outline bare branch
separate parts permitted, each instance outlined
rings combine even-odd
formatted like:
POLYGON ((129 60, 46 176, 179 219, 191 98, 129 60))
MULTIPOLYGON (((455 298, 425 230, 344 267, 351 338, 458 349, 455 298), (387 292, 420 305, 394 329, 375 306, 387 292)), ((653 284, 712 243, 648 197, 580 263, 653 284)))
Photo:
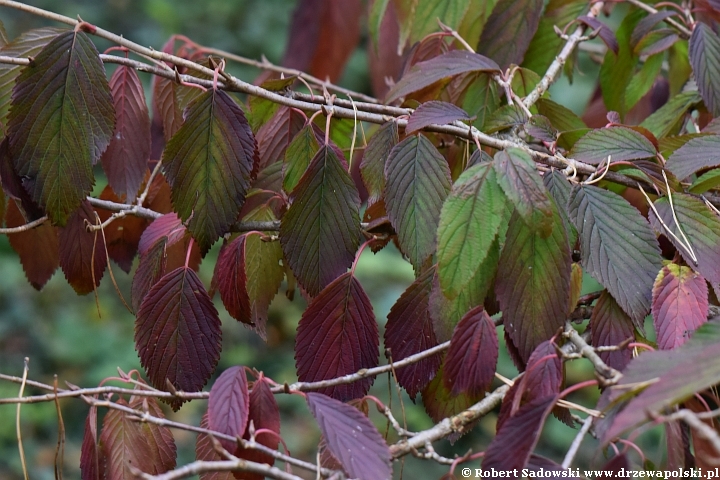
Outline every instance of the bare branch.
POLYGON ((136 473, 139 478, 150 480, 173 480, 185 478, 207 472, 230 471, 244 471, 261 475, 265 477, 281 480, 303 480, 302 478, 284 471, 276 467, 262 463, 258 463, 244 460, 234 457, 236 459, 215 461, 196 461, 174 470, 158 475, 152 475, 140 472, 136 473))
POLYGON ((48 216, 44 216, 40 218, 23 225, 16 227, 0 228, 0 234, 12 234, 24 232, 32 229, 44 223, 48 220, 48 216))
POLYGON ((609 366, 599 357, 594 348, 587 344, 587 343, 568 322, 565 327, 564 334, 576 348, 579 353, 590 361, 594 365, 596 373, 601 377, 599 379, 604 386, 613 385, 617 383, 622 377, 622 373, 609 366))
POLYGON ((593 420, 593 416, 588 415, 585 419, 581 428, 578 432, 569 449, 567 453, 561 466, 564 468, 569 468, 581 444, 583 439, 590 429, 592 425, 593 420))
MULTIPOLYGON (((679 32, 681 37, 685 39, 689 39, 693 33, 689 29, 675 20, 671 18, 667 18, 663 20, 663 21, 675 28, 679 32)), ((647 4, 639 0, 626 0, 624 1, 650 13, 651 14, 657 13, 658 10, 647 4)))

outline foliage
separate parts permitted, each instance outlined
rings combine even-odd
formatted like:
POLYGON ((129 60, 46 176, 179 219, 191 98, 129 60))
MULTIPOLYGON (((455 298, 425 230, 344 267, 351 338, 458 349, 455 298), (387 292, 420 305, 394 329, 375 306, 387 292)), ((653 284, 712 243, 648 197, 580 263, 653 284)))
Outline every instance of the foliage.
POLYGON ((667 424, 667 467, 708 466, 720 457, 720 432, 713 419, 717 405, 720 286, 720 120, 719 10, 713 2, 612 5, 560 0, 379 0, 367 1, 299 0, 294 13, 283 66, 254 62, 174 34, 160 50, 147 48, 88 23, 1 0, 0 4, 66 23, 71 29, 32 29, 11 40, 0 28, 1 219, 30 284, 40 291, 59 266, 78 296, 96 292, 106 271, 114 285, 113 262, 133 276, 129 306, 135 316, 135 347, 147 381, 137 370, 104 379, 127 383, 128 388, 65 389, 33 382, 54 394, 1 400, 2 404, 80 397, 89 405, 79 465, 83 479, 158 478, 297 478, 296 469, 322 477, 391 478, 395 462, 408 454, 447 466, 452 479, 456 465, 483 457, 482 468, 552 470, 572 476, 577 446, 560 462, 539 456, 541 431, 552 414, 570 429, 583 422, 576 441, 592 431, 612 468, 652 468, 629 459, 627 447, 651 423, 667 424), (229 315, 267 342, 270 307, 284 285, 286 298, 302 297, 308 303, 293 334, 297 382, 280 384, 255 368, 236 364, 218 373, 224 332, 213 294, 229 315), (355 268, 364 247, 377 253, 394 243, 416 274, 382 323, 355 268), (301 395, 322 436, 314 464, 288 452, 276 395, 301 395), (395 418, 398 411, 369 393, 377 377, 384 373, 424 406, 433 424, 413 433, 395 418), (601 61, 593 99, 580 117, 551 95, 562 70, 570 81, 582 61, 601 61), (374 96, 334 85, 361 38, 362 12, 367 8, 370 38, 367 53, 374 96), (432 447, 440 439, 456 440, 499 405, 496 433, 463 456, 445 457, 432 447), (208 404, 200 427, 169 419, 160 401, 177 411, 188 401, 208 404), (197 461, 179 468, 173 430, 195 431, 197 461), (229 72, 233 59, 264 70, 252 85, 229 72), (603 393, 598 401, 584 406, 565 398, 572 392, 597 385, 603 393), (587 359, 598 380, 566 375, 576 357, 587 359), (498 374, 501 356, 509 356, 520 373, 512 381, 498 374), (209 286, 203 281, 211 249, 221 247, 209 286), (382 435, 372 419, 370 403, 393 430, 382 435), (151 73, 150 103, 143 82, 137 71, 151 73), (116 44, 100 55, 94 38, 116 44), (378 350, 384 325, 384 360, 378 350))

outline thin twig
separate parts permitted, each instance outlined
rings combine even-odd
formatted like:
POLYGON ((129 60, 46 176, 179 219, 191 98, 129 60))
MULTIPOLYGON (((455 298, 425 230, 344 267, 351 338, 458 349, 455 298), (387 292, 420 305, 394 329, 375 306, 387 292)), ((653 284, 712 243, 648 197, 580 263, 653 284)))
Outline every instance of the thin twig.
MULTIPOLYGON (((675 20, 671 18, 665 18, 663 21, 676 29, 680 34, 683 39, 688 39, 691 37, 692 33, 688 28, 679 23, 675 20)), ((625 2, 635 6, 652 14, 657 13, 658 10, 649 5, 644 3, 640 0, 624 0, 625 2)))
POLYGON ((565 330, 563 335, 569 339, 572 344, 574 344, 578 352, 590 361, 594 366, 597 373, 601 378, 602 385, 614 385, 623 377, 620 372, 609 366, 599 357, 594 348, 589 345, 577 332, 570 323, 566 323, 565 330))
MULTIPOLYGON (((16 434, 19 452, 24 478, 25 480, 29 479, 22 439, 20 419, 21 417, 21 405, 19 402, 16 407, 16 434)), ((25 356, 22 380, 19 391, 19 397, 23 398, 24 389, 26 384, 29 367, 29 358, 25 356)))
POLYGON ((175 480, 189 477, 195 475, 211 472, 234 471, 243 471, 278 480, 303 480, 302 478, 284 471, 276 467, 265 464, 245 460, 235 457, 231 460, 207 461, 198 460, 184 466, 159 475, 152 475, 133 469, 135 474, 140 478, 147 480, 175 480))
POLYGON ((48 216, 44 216, 40 218, 23 225, 16 227, 0 228, 0 234, 14 234, 28 231, 44 223, 48 220, 48 216))
POLYGON ((587 416, 583 422, 581 429, 579 430, 568 451, 561 466, 565 469, 569 468, 574 458, 578 451, 583 439, 590 429, 592 425, 593 420, 593 416, 587 416))

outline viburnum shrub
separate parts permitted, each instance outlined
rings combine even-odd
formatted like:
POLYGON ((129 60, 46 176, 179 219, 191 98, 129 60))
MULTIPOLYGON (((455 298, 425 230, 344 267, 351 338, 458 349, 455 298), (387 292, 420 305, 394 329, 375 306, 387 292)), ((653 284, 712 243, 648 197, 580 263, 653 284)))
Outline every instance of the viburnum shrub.
MULTIPOLYGON (((481 468, 577 478, 575 456, 585 435, 595 435, 601 446, 593 461, 607 469, 715 467, 720 461, 717 385, 720 381, 720 321, 712 320, 720 304, 720 37, 720 3, 710 0, 670 2, 555 0, 300 0, 294 13, 284 66, 248 61, 266 72, 256 86, 226 73, 226 63, 239 58, 174 35, 160 51, 142 46, 94 25, 7 0, 0 4, 71 26, 39 28, 2 41, 0 52, 0 167, 4 228, 31 285, 40 290, 59 266, 78 295, 94 291, 112 261, 133 277, 130 307, 135 313, 135 347, 145 371, 120 375, 129 387, 63 388, 33 382, 45 395, 2 399, 5 404, 78 397, 90 405, 80 463, 82 479, 181 478, 198 473, 205 479, 301 478, 392 478, 394 462, 409 454, 448 466, 447 479, 481 468), (215 373, 221 352, 222 324, 208 290, 216 292, 228 313, 265 339, 268 308, 282 284, 308 301, 295 335, 297 382, 290 384, 243 365, 215 373), (380 323, 354 268, 364 247, 377 251, 394 242, 417 276, 380 323), (300 394, 322 433, 317 464, 292 457, 283 444, 276 394, 300 394), (393 410, 367 394, 377 375, 388 372, 412 399, 419 396, 435 426, 411 433, 396 420, 393 410), (601 62, 595 94, 582 118, 551 98, 548 89, 563 72, 571 80, 580 60, 601 62), (333 85, 360 39, 360 25, 367 25, 370 74, 376 98, 333 85), (461 435, 499 406, 497 432, 490 442, 448 458, 436 453, 432 442, 461 435), (544 424, 552 412, 576 439, 564 459, 548 459, 533 453, 544 424), (633 441, 652 425, 665 425, 668 453, 650 462, 633 441), (199 427, 165 419, 161 401, 176 410, 187 401, 206 401, 207 413, 199 427), (197 433, 197 462, 177 467, 174 428, 197 433), (566 386, 565 362, 589 360, 596 376, 566 386), (210 286, 197 277, 202 258, 216 242, 223 242, 210 286), (505 346, 521 374, 511 380, 496 375, 499 345, 505 346), (597 405, 580 405, 564 397, 587 387, 602 390, 597 405), (393 429, 382 436, 371 421, 370 403, 393 429), (99 196, 91 196, 99 163, 108 183, 99 196), (583 280, 593 277, 604 289, 582 295, 583 280), (139 73, 153 78, 150 106, 139 73), (92 37, 117 44, 99 55, 92 37), (613 30, 603 20, 615 8, 619 25, 613 30), (654 343, 644 323, 651 314, 654 343), (108 409, 99 426, 97 408, 108 409)), ((25 385, 28 378, 1 377, 25 385)))

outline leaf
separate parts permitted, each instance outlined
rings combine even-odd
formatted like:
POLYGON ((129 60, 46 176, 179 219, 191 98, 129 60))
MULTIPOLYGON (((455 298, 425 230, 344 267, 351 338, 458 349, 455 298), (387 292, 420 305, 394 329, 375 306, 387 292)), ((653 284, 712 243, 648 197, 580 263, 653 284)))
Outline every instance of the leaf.
MULTIPOLYGON (((280 414, 278 405, 270 388, 268 380, 261 376, 254 383, 249 396, 249 405, 248 426, 242 438, 250 440, 249 426, 251 421, 256 432, 263 429, 275 432, 277 436, 271 434, 267 432, 261 432, 254 437, 257 442, 271 449, 276 450, 279 444, 278 438, 280 434, 280 414)), ((265 463, 272 466, 276 460, 272 456, 254 449, 244 449, 239 445, 234 454, 240 458, 259 463, 265 463)), ((262 475, 245 472, 235 472, 235 478, 243 480, 264 480, 262 475)))
POLYGON ((281 106, 271 119, 260 127, 256 135, 259 155, 259 159, 257 165, 258 170, 263 169, 273 163, 283 160, 288 147, 297 134, 305 125, 307 119, 303 112, 296 109, 285 106, 281 106))
POLYGON ((684 179, 694 173, 705 168, 714 167, 720 165, 720 135, 709 135, 691 139, 674 152, 669 158, 667 162, 666 167, 680 179, 684 179))
POLYGON ((665 137, 675 130, 678 123, 683 118, 690 108, 696 105, 701 99, 697 92, 692 91, 681 93, 673 97, 664 105, 644 120, 640 125, 645 128, 658 138, 665 137))
POLYGON ((405 130, 407 136, 432 124, 442 125, 451 124, 456 121, 461 120, 470 120, 468 114, 461 108, 450 103, 438 101, 430 101, 422 104, 410 115, 405 130))
POLYGON ((556 142, 559 133, 552 125, 552 124, 548 118, 541 115, 535 115, 530 118, 528 122, 524 127, 526 131, 529 135, 545 142, 556 142))
POLYGON ((266 241, 260 232, 250 232, 239 236, 223 247, 217 261, 213 280, 213 284, 217 284, 223 304, 233 318, 253 327, 262 338, 266 338, 267 311, 272 300, 277 292, 284 277, 284 270, 280 263, 282 259, 282 251, 278 241, 266 241))
POLYGON ((570 218, 579 231, 581 258, 583 269, 601 283, 617 301, 624 311, 637 323, 644 317, 650 309, 652 286, 656 275, 662 266, 662 260, 657 240, 642 215, 629 203, 617 194, 592 186, 581 186, 573 189, 568 204, 570 218))
POLYGON ((619 45, 612 30, 606 25, 595 18, 585 15, 578 17, 578 21, 590 27, 593 31, 597 30, 600 38, 606 45, 611 50, 617 55, 619 52, 619 45))
POLYGON ((300 130, 288 146, 285 152, 283 166, 282 170, 283 174, 283 189, 286 193, 291 194, 299 182, 314 157, 317 153, 320 147, 312 125, 307 125, 300 130))
POLYGON ((528 471, 537 472, 536 476, 544 475, 545 476, 550 476, 550 472, 558 472, 553 476, 556 478, 566 478, 578 480, 581 478, 572 474, 579 471, 577 470, 573 471, 569 468, 565 468, 551 460, 536 454, 532 454, 527 462, 525 466, 528 471))
POLYGON ((598 165, 604 161, 610 156, 613 162, 648 158, 656 156, 656 150, 652 143, 642 135, 626 127, 617 126, 592 130, 575 143, 570 155, 573 159, 594 165, 598 165))
MULTIPOLYGON (((148 224, 148 220, 143 218, 132 215, 128 215, 117 219, 104 228, 105 241, 110 259, 114 260, 126 273, 130 273, 134 259, 137 253, 140 239, 143 232, 148 224)), ((109 185, 103 190, 99 198, 105 200, 118 203, 122 203, 121 199, 117 197, 109 185)), ((101 222, 107 221, 114 212, 97 207, 95 207, 101 222)))
MULTIPOLYGON (((0 55, 16 58, 35 58, 44 46, 60 34, 66 31, 62 29, 47 27, 34 29, 23 32, 18 38, 0 48, 0 55)), ((23 68, 22 65, 0 64, 0 125, 6 125, 10 104, 10 97, 17 77, 23 68)))
POLYGON ((131 296, 133 311, 137 313, 144 298, 152 286, 158 282, 166 273, 167 256, 166 249, 168 240, 167 237, 161 237, 147 252, 141 253, 139 263, 132 280, 131 296))
POLYGON ((101 451, 97 436, 97 407, 91 404, 85 423, 83 440, 81 445, 80 466, 82 480, 98 480, 105 478, 104 465, 105 459, 101 457, 101 451))
POLYGON ((450 298, 454 298, 465 288, 487 256, 500 229, 500 225, 504 218, 504 214, 506 199, 498 184, 498 178, 491 163, 481 163, 468 168, 456 181, 449 196, 444 202, 441 212, 437 235, 438 240, 437 257, 439 282, 445 295, 450 298))
POLYGON ((499 73, 500 69, 496 63, 485 56, 462 50, 454 50, 416 64, 391 88, 386 97, 386 103, 390 103, 400 98, 424 88, 440 80, 464 73, 473 72, 480 72, 499 73))
POLYGON ((445 386, 451 390, 453 394, 467 393, 473 396, 481 395, 488 390, 494 378, 498 355, 498 341, 495 324, 481 305, 471 310, 465 315, 457 326, 453 335, 449 349, 444 362, 444 376, 445 386))
MULTIPOLYGON (((165 275, 153 285, 141 303, 135 325, 135 343, 141 362, 147 373, 151 383, 155 388, 166 390, 168 381, 178 390, 192 392, 200 390, 211 376, 218 362, 221 348, 221 324, 217 312, 196 273, 188 267, 179 267, 165 275)), ((169 402, 176 411, 185 401, 174 399, 169 402)))
POLYGON ((543 75, 559 53, 564 42, 562 38, 557 35, 554 30, 555 25, 562 26, 566 25, 579 16, 587 6, 586 2, 578 0, 549 1, 540 20, 538 28, 530 43, 523 59, 522 66, 539 74, 543 75))
POLYGON ((527 361, 531 353, 543 341, 551 338, 564 323, 566 317, 570 285, 571 257, 566 235, 557 209, 553 207, 552 229, 550 235, 546 236, 527 227, 518 214, 514 213, 510 221, 506 240, 499 262, 495 290, 503 315, 505 328, 517 349, 523 361, 527 361))
POLYGON ((534 230, 538 229, 543 237, 549 236, 553 223, 553 206, 552 201, 548 196, 541 177, 538 173, 534 162, 528 153, 516 148, 510 148, 496 153, 493 166, 497 174, 497 181, 503 191, 527 226, 534 230))
POLYGON ((101 159, 102 164, 110 185, 115 193, 119 196, 124 196, 128 202, 134 201, 137 193, 143 181, 147 167, 147 163, 150 158, 151 139, 150 128, 150 120, 142 84, 133 68, 120 65, 113 73, 109 82, 116 114, 115 131, 109 144, 101 159))
POLYGON ((385 186, 385 176, 384 172, 386 163, 392 149, 399 142, 397 122, 392 121, 384 123, 370 139, 364 152, 360 166, 360 170, 364 184, 368 192, 368 205, 372 205, 376 203, 383 197, 385 186))
MULTIPOLYGON (((605 289, 593 309, 590 321, 591 329, 591 345, 595 347, 617 345, 630 338, 634 338, 634 326, 633 321, 620 307, 612 296, 605 289)), ((619 351, 613 351, 597 352, 601 359, 609 366, 619 371, 623 371, 632 358, 632 351, 627 348, 619 351)))
POLYGON ((199 96, 188 108, 185 121, 178 131, 168 142, 163 155, 163 167, 172 191, 172 200, 174 208, 204 252, 236 221, 239 210, 243 203, 250 184, 250 178, 253 167, 258 161, 257 146, 250 128, 242 111, 226 92, 212 89, 199 96))
POLYGON ((688 267, 670 263, 659 272, 653 288, 653 298, 652 311, 657 338, 656 342, 660 349, 673 349, 686 342, 695 330, 707 321, 708 309, 708 290, 707 283, 702 276, 694 272, 688 267))
POLYGON ((690 61, 700 94, 706 106, 714 117, 720 116, 720 39, 706 23, 697 22, 689 42, 689 53, 690 61))
POLYGON ((708 171, 697 177, 697 179, 692 183, 688 189, 688 193, 700 194, 704 193, 711 189, 718 187, 720 184, 720 170, 718 169, 708 170, 708 171))
POLYGON ((385 166, 386 185, 385 190, 385 203, 389 219, 398 236, 398 240, 402 251, 410 260, 417 272, 434 251, 436 246, 436 234, 442 205, 451 188, 450 171, 447 163, 427 137, 421 135, 409 136, 393 148, 385 166))
POLYGON ((631 35, 630 40, 630 45, 635 51, 639 42, 651 32, 653 28, 661 22, 670 17, 677 15, 677 12, 669 10, 662 10, 648 15, 638 22, 631 35))
MULTIPOLYGON (((393 362, 397 362, 409 356, 431 348, 438 344, 433 327, 432 319, 430 315, 429 304, 435 269, 430 268, 413 282, 398 299, 388 313, 384 336, 385 349, 391 352, 393 362)), ((413 398, 433 379, 441 364, 441 356, 437 354, 410 365, 395 369, 398 383, 407 391, 409 396, 413 398)))
POLYGON ((528 122, 528 116, 522 108, 514 104, 512 105, 506 104, 496 110, 486 118, 483 127, 483 131, 486 133, 493 133, 513 127, 523 125, 528 122))
MULTIPOLYGON (((138 247, 138 251, 141 257, 154 246, 157 241, 163 237, 167 237, 167 246, 166 250, 167 262, 167 271, 171 271, 180 266, 184 266, 189 246, 190 237, 181 221, 175 213, 171 212, 155 220, 143 231, 138 247)), ((197 271, 201 260, 200 253, 197 244, 193 243, 189 266, 197 271)))
POLYGON ((574 247, 578 235, 577 230, 570 220, 568 212, 568 200, 570 196, 571 189, 571 185, 564 174, 554 169, 543 176, 543 183, 547 191, 554 200, 563 219, 563 224, 568 235, 569 239, 569 246, 574 247))
POLYGON ((162 126, 164 139, 167 143, 180 128, 183 122, 182 110, 180 107, 178 92, 179 85, 173 80, 158 76, 154 76, 152 83, 152 96, 153 116, 156 122, 159 117, 162 126))
POLYGON ((440 30, 438 20, 456 31, 468 9, 469 0, 393 0, 397 10, 400 29, 399 52, 407 43, 411 45, 421 40, 429 34, 440 30))
MULTIPOLYGON (((18 255, 25 275, 30 283, 36 290, 40 290, 53 275, 59 265, 59 252, 58 229, 46 222, 41 225, 26 231, 8 235, 9 244, 18 255)), ((27 222, 14 201, 9 199, 5 217, 6 227, 11 228, 18 227, 26 224, 27 222)))
MULTIPOLYGON (((195 455, 197 460, 204 461, 221 461, 225 459, 214 448, 212 439, 209 435, 202 433, 198 433, 195 448, 195 455)), ((235 478, 232 471, 219 472, 209 472, 201 473, 199 476, 201 480, 232 480, 235 478)), ((208 416, 206 412, 202 417, 200 425, 201 428, 208 428, 208 416)))
POLYGON ((558 399, 557 395, 541 398, 537 398, 520 408, 518 412, 504 423, 486 450, 482 464, 482 468, 487 470, 493 468, 500 470, 506 470, 521 469, 525 467, 539 438, 543 424, 558 399), (512 455, 507 454, 512 451, 512 455))
POLYGON ((340 462, 345 470, 351 477, 363 480, 373 480, 390 478, 392 474, 390 451, 383 438, 368 418, 355 408, 332 398, 318 393, 310 392, 306 394, 307 402, 311 412, 316 419, 330 451, 340 462))
MULTIPOLYGON (((302 316, 298 326, 295 347, 295 358, 299 381, 306 382, 327 380, 377 366, 379 359, 379 335, 377 325, 369 299, 352 272, 348 272, 339 277, 326 287, 312 300, 302 316)), ((374 378, 365 378, 357 382, 322 388, 317 392, 342 400, 348 400, 364 396, 372 385, 374 378)))
MULTIPOLYGON (((433 379, 422 391, 422 402, 425 408, 426 412, 435 423, 439 423, 446 418, 459 414, 478 402, 484 394, 476 396, 472 396, 466 393, 462 393, 458 395, 452 394, 451 389, 446 386, 444 367, 443 364, 433 379)), ((462 434, 466 433, 472 428, 472 424, 456 431, 447 438, 452 442, 458 439, 462 434)))
POLYGON ((649 213, 650 223, 655 231, 666 236, 680 253, 687 264, 713 284, 720 282, 720 252, 717 247, 720 243, 720 219, 704 205, 702 201, 692 196, 685 194, 676 193, 672 195, 675 216, 672 211, 667 197, 663 197, 655 201, 654 206, 664 222, 678 238, 683 238, 675 222, 676 217, 697 258, 697 265, 683 245, 679 244, 676 239, 667 233, 658 220, 654 211, 649 213))
POLYGON ((654 84, 661 70, 664 56, 660 54, 655 54, 647 57, 646 61, 642 65, 641 69, 632 77, 627 87, 625 94, 625 108, 629 110, 635 106, 641 98, 645 96, 650 90, 654 84))
POLYGON ((84 295, 93 291, 100 283, 107 265, 107 260, 103 236, 99 231, 93 232, 86 231, 86 223, 93 225, 98 223, 95 217, 94 211, 88 202, 84 201, 76 212, 71 215, 65 226, 59 229, 58 239, 59 245, 59 263, 68 282, 79 295, 84 295))
MULTIPOLYGON (((162 473, 174 469, 176 465, 177 450, 172 432, 172 430, 168 427, 147 422, 140 423, 142 432, 147 440, 150 453, 156 466, 155 473, 162 473)), ((160 407, 157 399, 150 397, 133 395, 130 399, 129 405, 132 409, 146 411, 151 415, 157 418, 164 419, 165 415, 160 407)), ((146 390, 144 387, 136 386, 135 390, 141 389, 146 390)), ((146 385, 141 379, 139 384, 146 385)))
POLYGON ((294 201, 281 221, 280 232, 280 240, 283 251, 290 267, 300 283, 311 297, 319 294, 321 290, 346 271, 351 265, 360 241, 359 195, 353 181, 347 171, 345 162, 332 147, 326 145, 319 150, 301 179, 294 191, 294 201))
MULTIPOLYGON (((153 475, 164 473, 174 468, 174 458, 171 466, 163 462, 163 458, 157 455, 159 446, 156 442, 156 438, 150 435, 148 430, 143 428, 143 424, 139 422, 121 410, 110 409, 104 417, 100 442, 106 462, 105 469, 107 480, 117 480, 134 477, 133 468, 145 473, 153 475)), ((124 407, 131 407, 124 399, 120 398, 114 402, 124 407)))
POLYGON ((497 2, 483 29, 477 52, 495 60, 504 71, 512 64, 520 65, 531 42, 538 28, 542 14, 544 1, 540 0, 509 0, 497 2))
POLYGON ((103 65, 94 46, 85 33, 70 31, 59 35, 44 47, 34 59, 33 66, 26 67, 16 79, 8 123, 10 150, 17 174, 29 177, 34 183, 30 193, 33 199, 46 210, 53 223, 62 226, 91 190, 94 183, 92 167, 111 141, 115 120, 114 109, 103 65))
POLYGON ((539 98, 536 104, 539 113, 549 119, 554 127, 561 132, 565 132, 587 128, 587 125, 574 113, 566 107, 546 98, 539 98))
MULTIPOLYGON (((234 366, 225 370, 217 379, 211 389, 208 402, 208 425, 209 429, 235 437, 240 437, 245 432, 249 415, 249 394, 246 374, 244 366, 234 366)), ((224 448, 231 452, 235 450, 236 443, 225 439, 218 439, 224 448)))
POLYGON ((0 181, 2 184, 3 193, 19 201, 18 207, 20 207, 28 221, 32 221, 45 216, 43 209, 34 202, 27 190, 23 185, 23 178, 18 175, 15 170, 9 152, 9 140, 6 136, 0 143, 0 181))

